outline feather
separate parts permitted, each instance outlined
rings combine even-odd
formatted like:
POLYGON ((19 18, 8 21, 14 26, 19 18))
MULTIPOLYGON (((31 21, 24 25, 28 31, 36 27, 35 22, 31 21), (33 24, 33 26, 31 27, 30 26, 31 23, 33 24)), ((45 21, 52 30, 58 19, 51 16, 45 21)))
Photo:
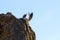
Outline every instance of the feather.
POLYGON ((24 18, 28 15, 26 14, 24 14, 23 17, 24 18))
POLYGON ((33 16, 33 11, 30 15, 29 13, 29 22, 31 20, 33 16))

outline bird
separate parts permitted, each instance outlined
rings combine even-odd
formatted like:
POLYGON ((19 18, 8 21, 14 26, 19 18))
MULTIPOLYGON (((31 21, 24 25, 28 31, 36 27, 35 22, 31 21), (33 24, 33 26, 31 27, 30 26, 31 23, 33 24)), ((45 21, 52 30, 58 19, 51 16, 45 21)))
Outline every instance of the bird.
POLYGON ((29 13, 29 22, 31 20, 33 16, 33 12, 32 11, 30 15, 29 13))
POLYGON ((23 18, 26 18, 27 14, 25 14, 24 13, 23 18))

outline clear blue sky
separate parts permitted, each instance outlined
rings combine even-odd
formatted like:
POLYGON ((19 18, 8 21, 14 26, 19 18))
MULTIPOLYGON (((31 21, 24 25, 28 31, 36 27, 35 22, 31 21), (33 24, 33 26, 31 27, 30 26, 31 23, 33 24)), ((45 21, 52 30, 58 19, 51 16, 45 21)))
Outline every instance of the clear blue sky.
POLYGON ((33 12, 34 14, 33 18, 30 22, 30 24, 33 30, 35 31, 36 35, 36 40, 60 40, 60 0, 0 0, 0 13, 5 13, 9 11, 13 13, 13 15, 14 15, 18 18, 22 17, 23 15, 24 14, 29 12, 33 12))

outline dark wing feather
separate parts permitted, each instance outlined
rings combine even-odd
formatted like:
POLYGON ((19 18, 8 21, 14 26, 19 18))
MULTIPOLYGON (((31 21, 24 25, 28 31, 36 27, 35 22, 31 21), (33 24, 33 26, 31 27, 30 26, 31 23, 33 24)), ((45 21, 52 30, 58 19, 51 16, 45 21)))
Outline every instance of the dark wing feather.
POLYGON ((28 15, 26 14, 24 14, 23 17, 24 18, 28 15))
POLYGON ((31 20, 33 16, 33 11, 29 16, 29 22, 31 20))

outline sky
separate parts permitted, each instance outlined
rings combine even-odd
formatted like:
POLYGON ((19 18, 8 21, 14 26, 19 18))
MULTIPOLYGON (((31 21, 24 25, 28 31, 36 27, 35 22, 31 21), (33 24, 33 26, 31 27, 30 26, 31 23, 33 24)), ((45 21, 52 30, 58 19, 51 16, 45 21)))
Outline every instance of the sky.
POLYGON ((33 30, 35 31, 36 35, 36 40, 60 40, 60 0, 0 0, 0 14, 3 13, 7 14, 5 13, 8 12, 12 12, 12 14, 16 16, 18 18, 20 18, 25 14, 29 12, 31 12, 29 13, 33 12, 33 17, 31 21, 30 20, 30 25, 33 30))

